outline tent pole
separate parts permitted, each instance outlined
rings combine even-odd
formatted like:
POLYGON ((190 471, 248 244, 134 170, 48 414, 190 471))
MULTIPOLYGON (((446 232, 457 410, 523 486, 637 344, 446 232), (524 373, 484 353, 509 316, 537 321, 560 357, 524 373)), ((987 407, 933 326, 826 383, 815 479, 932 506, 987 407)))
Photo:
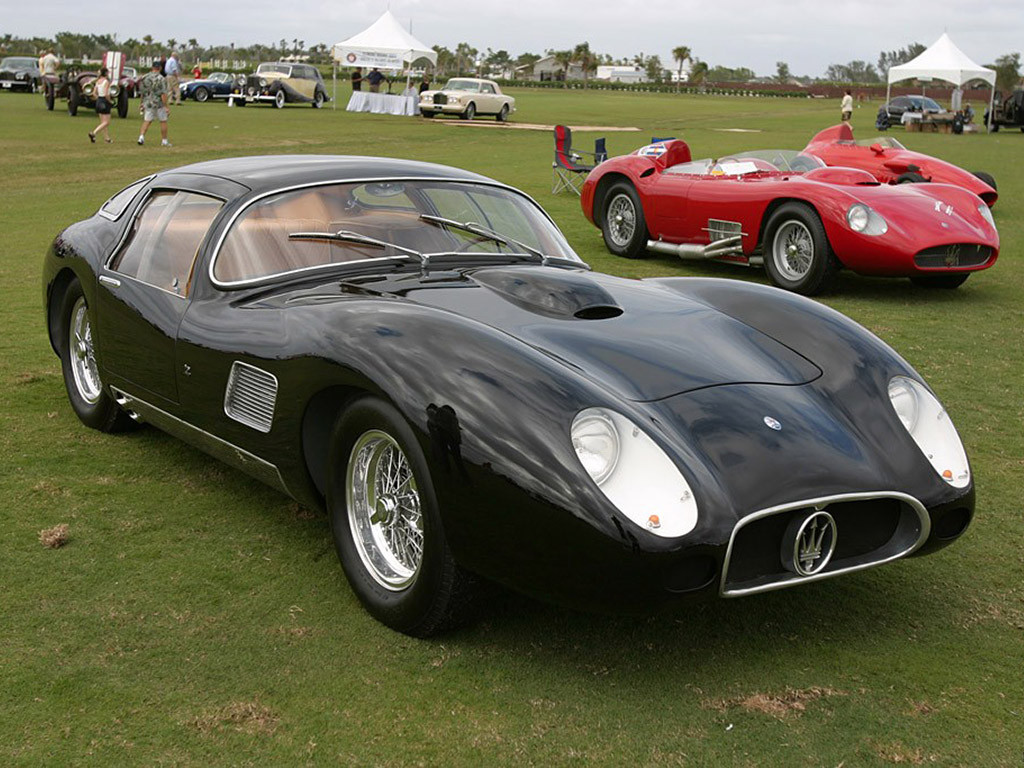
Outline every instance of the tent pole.
POLYGON ((335 61, 332 68, 333 72, 332 73, 333 92, 332 103, 332 109, 336 111, 337 103, 337 62, 335 61))
POLYGON ((987 131, 991 133, 992 127, 992 123, 994 108, 994 102, 995 82, 993 81, 990 85, 990 103, 988 111, 988 120, 987 131))
POLYGON ((891 84, 891 78, 890 80, 887 73, 887 89, 885 105, 889 105, 888 104, 890 100, 891 84))

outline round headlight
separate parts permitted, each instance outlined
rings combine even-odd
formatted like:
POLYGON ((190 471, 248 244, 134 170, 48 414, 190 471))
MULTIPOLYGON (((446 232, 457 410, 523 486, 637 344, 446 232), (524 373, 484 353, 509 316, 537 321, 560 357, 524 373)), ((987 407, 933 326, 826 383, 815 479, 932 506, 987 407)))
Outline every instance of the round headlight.
POLYGON ((619 450, 619 437, 611 418, 596 408, 582 414, 574 421, 571 432, 573 446, 581 463, 597 484, 601 485, 614 470, 618 460, 619 450))
POLYGON ((917 423, 918 413, 918 400, 914 389, 908 384, 910 380, 902 377, 897 377, 889 382, 888 392, 892 405, 904 427, 912 433, 917 423))
POLYGON ((579 461, 604 495, 629 521, 656 536, 670 538, 683 536, 691 532, 697 524, 698 512, 696 499, 686 479, 673 461, 644 430, 621 414, 602 408, 587 408, 576 415, 571 428, 571 440, 579 461))
POLYGON ((264 78, 260 78, 259 82, 260 86, 261 87, 265 87, 267 84, 267 80, 264 78))
POLYGON ((965 488, 970 482, 970 467, 961 441, 947 413, 935 396, 921 383, 904 376, 897 376, 889 381, 888 392, 891 403, 900 421, 938 474, 949 484, 958 488, 965 488))
POLYGON ((847 216, 848 222, 853 231, 862 232, 866 229, 870 218, 867 206, 859 204, 854 204, 848 211, 847 216))
POLYGON ((979 212, 984 219, 995 229, 996 227, 993 215, 990 208, 987 204, 982 203, 978 208, 979 212))

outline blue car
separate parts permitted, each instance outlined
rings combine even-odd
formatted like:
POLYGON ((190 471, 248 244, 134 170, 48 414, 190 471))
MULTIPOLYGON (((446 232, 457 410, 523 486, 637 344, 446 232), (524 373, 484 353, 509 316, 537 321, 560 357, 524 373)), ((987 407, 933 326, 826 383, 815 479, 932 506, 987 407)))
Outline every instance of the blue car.
POLYGON ((213 98, 228 98, 232 91, 234 79, 230 74, 222 72, 216 72, 205 78, 195 80, 180 84, 182 99, 192 98, 198 102, 205 102, 213 98))

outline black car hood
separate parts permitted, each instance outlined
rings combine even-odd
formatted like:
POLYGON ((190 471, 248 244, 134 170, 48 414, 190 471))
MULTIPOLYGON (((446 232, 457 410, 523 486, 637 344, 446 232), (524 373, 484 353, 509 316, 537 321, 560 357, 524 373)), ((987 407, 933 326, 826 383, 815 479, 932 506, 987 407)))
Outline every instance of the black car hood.
POLYGON ((595 380, 631 401, 651 401, 707 387, 741 383, 800 385, 818 378, 822 371, 803 356, 761 332, 713 308, 656 284, 594 273, 530 266, 479 269, 457 287, 440 283, 405 292, 405 299, 448 310, 509 334, 595 380))

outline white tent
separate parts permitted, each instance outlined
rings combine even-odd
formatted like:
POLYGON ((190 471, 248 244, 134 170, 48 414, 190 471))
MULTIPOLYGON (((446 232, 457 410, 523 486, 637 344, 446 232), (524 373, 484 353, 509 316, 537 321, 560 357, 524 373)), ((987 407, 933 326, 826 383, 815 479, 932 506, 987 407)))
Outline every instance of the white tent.
POLYGON ((366 67, 376 67, 382 69, 400 69, 418 59, 425 58, 436 65, 437 57, 436 52, 416 39, 411 33, 404 29, 390 11, 386 11, 383 15, 367 29, 333 46, 333 57, 341 66, 366 67))
POLYGON ((952 83, 959 87, 971 80, 983 80, 989 83, 992 88, 990 99, 989 112, 991 122, 992 107, 996 74, 993 70, 980 66, 972 60, 956 46, 945 32, 935 43, 911 61, 889 68, 886 103, 888 104, 892 83, 909 79, 937 79, 952 83))

